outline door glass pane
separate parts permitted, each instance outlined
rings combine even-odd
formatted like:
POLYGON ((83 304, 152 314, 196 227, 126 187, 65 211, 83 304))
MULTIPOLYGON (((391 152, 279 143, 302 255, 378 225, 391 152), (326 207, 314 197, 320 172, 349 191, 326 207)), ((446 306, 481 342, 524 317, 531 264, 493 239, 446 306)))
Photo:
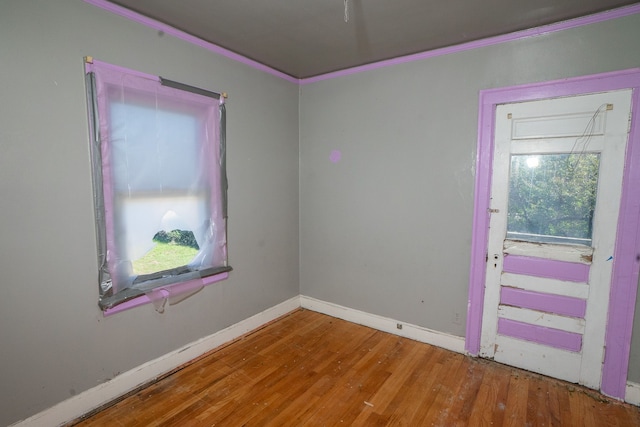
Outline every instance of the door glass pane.
POLYGON ((509 205, 507 229, 507 238, 511 239, 547 243, 557 243, 591 245, 593 218, 596 200, 599 163, 599 154, 593 153, 571 154, 512 155, 509 188, 509 205))

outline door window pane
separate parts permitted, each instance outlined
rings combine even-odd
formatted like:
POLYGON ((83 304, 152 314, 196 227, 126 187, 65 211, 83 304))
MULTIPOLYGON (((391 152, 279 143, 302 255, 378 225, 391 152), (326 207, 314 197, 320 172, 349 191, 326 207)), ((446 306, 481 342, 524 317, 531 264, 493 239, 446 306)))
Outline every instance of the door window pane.
POLYGON ((509 188, 509 205, 507 229, 507 238, 511 239, 547 243, 557 243, 591 245, 594 212, 596 200, 599 163, 599 154, 593 153, 571 154, 512 155, 509 188))

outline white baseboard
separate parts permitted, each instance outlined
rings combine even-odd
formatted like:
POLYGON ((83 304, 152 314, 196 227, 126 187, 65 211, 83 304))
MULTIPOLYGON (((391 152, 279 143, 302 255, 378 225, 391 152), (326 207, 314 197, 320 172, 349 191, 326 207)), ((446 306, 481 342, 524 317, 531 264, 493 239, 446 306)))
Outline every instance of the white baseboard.
POLYGON ((625 397, 626 402, 640 407, 640 384, 632 382, 627 382, 625 397))
MULTIPOLYGON (((304 296, 297 296, 222 330, 187 345, 121 374, 111 380, 83 392, 26 419, 13 424, 12 427, 20 427, 59 426, 74 420, 122 396, 203 355, 212 350, 268 323, 300 307, 315 311, 396 335, 437 346, 460 353, 464 353, 464 338, 435 331, 429 329, 304 296), (402 324, 402 329, 397 329, 397 324, 402 324)), ((640 385, 627 386, 627 396, 640 401, 640 385)))
POLYGON ((325 314, 348 321, 373 328, 382 331, 440 347, 459 353, 465 353, 465 343, 464 338, 428 329, 423 327, 368 313, 331 303, 304 296, 300 296, 301 307, 307 309, 325 314), (398 329, 398 324, 402 325, 402 329, 398 329))
POLYGON ((11 425, 20 427, 43 426, 59 426, 74 420, 107 403, 197 358, 202 355, 300 307, 300 297, 297 296, 220 331, 191 343, 187 345, 121 374, 109 381, 92 388, 28 418, 11 425))

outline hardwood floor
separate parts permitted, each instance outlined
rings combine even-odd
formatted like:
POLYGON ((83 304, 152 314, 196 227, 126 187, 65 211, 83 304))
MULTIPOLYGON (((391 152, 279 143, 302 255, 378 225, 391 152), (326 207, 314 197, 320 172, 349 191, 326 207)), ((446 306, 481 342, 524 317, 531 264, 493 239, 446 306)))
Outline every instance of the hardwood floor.
POLYGON ((476 359, 306 310, 300 309, 224 347, 207 354, 195 362, 75 425, 84 426, 461 426, 594 426, 640 426, 640 408, 607 399, 591 390, 484 360, 476 359))

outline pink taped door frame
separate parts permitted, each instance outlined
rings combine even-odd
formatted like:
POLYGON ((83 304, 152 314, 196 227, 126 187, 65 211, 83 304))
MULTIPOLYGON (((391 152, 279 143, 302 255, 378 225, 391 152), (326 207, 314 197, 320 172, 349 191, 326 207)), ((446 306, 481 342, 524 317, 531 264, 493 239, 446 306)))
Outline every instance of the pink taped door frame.
POLYGON ((632 69, 533 84, 485 90, 481 91, 479 97, 479 110, 476 178, 468 310, 465 347, 471 355, 478 355, 480 348, 486 267, 487 246, 489 234, 489 216, 494 139, 495 112, 497 105, 503 104, 627 89, 632 89, 632 117, 626 156, 617 237, 615 245, 613 272, 605 344, 608 352, 603 365, 601 390, 604 394, 621 399, 625 397, 633 321, 640 263, 640 186, 634 184, 640 181, 640 115, 636 114, 640 107, 640 68, 632 69))

